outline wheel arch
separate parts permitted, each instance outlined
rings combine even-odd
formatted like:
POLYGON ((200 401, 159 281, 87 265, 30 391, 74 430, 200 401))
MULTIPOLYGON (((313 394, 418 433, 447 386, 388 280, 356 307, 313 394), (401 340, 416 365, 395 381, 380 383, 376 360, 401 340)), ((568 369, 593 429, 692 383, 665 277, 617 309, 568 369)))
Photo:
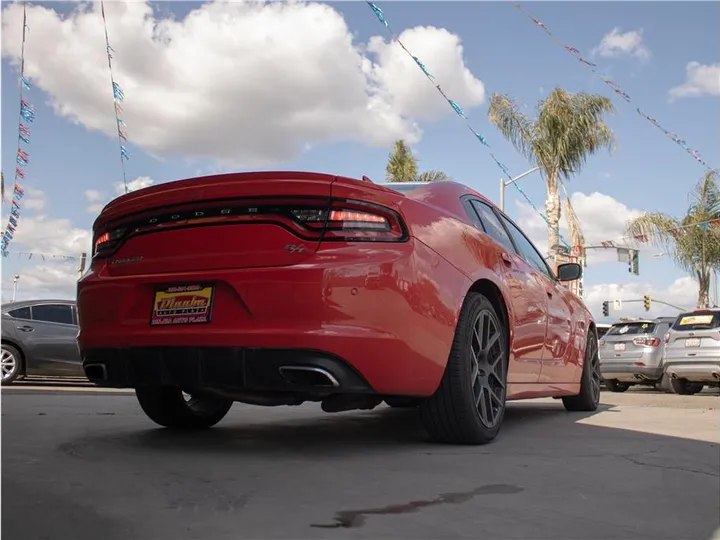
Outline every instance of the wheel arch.
POLYGON ((2 338, 0 343, 9 345, 15 348, 19 353, 21 357, 21 369, 20 374, 24 376, 26 375, 27 367, 27 357, 22 347, 14 340, 6 338, 2 338))
POLYGON ((491 303, 501 317, 507 333, 507 349, 506 353, 509 360, 511 345, 514 335, 513 329, 510 323, 510 310, 501 289, 491 280, 483 278, 478 280, 473 283, 468 292, 475 292, 484 295, 491 303))

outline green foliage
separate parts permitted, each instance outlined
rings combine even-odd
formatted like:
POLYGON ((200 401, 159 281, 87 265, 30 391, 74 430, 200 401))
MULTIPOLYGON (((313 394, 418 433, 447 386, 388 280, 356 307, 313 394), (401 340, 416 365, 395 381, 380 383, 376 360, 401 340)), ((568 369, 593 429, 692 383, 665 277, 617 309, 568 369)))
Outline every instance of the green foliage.
POLYGON ((699 225, 711 220, 720 219, 720 185, 718 185, 718 171, 708 171, 690 194, 690 204, 686 213, 681 219, 658 212, 649 212, 629 222, 627 226, 628 233, 634 237, 644 236, 657 247, 669 254, 677 266, 695 277, 699 283, 698 307, 708 307, 710 277, 713 271, 720 271, 720 230, 717 226, 699 225))
POLYGON ((386 167, 386 180, 389 182, 424 182, 447 181, 452 180, 446 173, 436 170, 429 170, 418 174, 418 166, 417 158, 413 155, 411 150, 403 140, 399 140, 395 142, 393 149, 390 153, 386 167))

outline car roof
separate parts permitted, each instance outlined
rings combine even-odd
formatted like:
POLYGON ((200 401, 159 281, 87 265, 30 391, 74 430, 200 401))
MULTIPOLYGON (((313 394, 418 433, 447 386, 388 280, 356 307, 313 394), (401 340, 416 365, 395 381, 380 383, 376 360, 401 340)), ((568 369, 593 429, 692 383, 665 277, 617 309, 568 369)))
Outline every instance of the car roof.
POLYGON ((48 304, 60 304, 75 305, 76 301, 72 300, 62 299, 37 299, 35 300, 27 300, 12 302, 5 303, 2 305, 2 309, 4 312, 20 308, 37 305, 48 304))

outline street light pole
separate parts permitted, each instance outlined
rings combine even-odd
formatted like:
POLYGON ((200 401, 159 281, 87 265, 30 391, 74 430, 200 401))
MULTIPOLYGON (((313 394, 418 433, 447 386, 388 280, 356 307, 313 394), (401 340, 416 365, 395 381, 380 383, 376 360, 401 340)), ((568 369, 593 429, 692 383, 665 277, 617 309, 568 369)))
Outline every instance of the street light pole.
POLYGON ((18 283, 20 276, 19 274, 15 274, 13 280, 13 285, 12 302, 15 302, 16 298, 18 283))
POLYGON ((506 181, 502 177, 500 180, 500 193, 499 206, 500 210, 504 211, 505 188, 510 185, 514 183, 520 179, 540 169, 540 167, 535 167, 517 176, 506 181))

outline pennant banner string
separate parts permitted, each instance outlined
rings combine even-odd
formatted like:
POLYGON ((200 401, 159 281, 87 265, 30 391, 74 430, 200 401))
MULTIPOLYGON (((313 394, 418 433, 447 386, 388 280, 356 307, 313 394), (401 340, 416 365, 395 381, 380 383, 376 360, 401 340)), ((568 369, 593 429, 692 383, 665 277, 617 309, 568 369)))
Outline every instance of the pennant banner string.
MULTIPOLYGON (((545 24, 531 16, 519 3, 512 0, 508 0, 513 3, 518 10, 528 19, 541 29, 557 44, 588 68, 606 85, 617 95, 628 103, 633 104, 633 100, 618 84, 611 80, 608 76, 601 72, 596 64, 582 57, 580 52, 577 48, 567 45, 554 34, 550 30, 545 24)), ((711 170, 711 168, 704 160, 698 151, 689 147, 686 142, 675 133, 665 128, 655 119, 645 113, 637 106, 635 111, 643 118, 648 121, 661 131, 694 159, 707 169, 711 170)))
POLYGON ((110 45, 104 6, 104 2, 100 1, 101 13, 103 22, 109 71, 113 95, 113 101, 118 141, 123 182, 125 193, 129 192, 126 174, 125 161, 130 159, 130 154, 124 144, 127 142, 126 125, 121 118, 122 109, 121 104, 124 99, 124 93, 121 87, 115 80, 112 65, 112 53, 115 52, 110 45))
POLYGON ((25 169, 30 161, 30 157, 23 145, 29 145, 31 132, 28 126, 35 120, 35 112, 33 107, 25 98, 25 91, 31 89, 31 83, 25 75, 25 50, 27 23, 27 2, 23 2, 23 18, 22 39, 20 61, 20 75, 19 84, 20 90, 18 126, 18 134, 13 191, 11 202, 11 209, 7 224, 0 240, 0 252, 3 256, 7 256, 7 248, 14 237, 21 217, 21 207, 20 202, 24 195, 24 190, 20 181, 25 179, 25 169))
MULTIPOLYGON (((423 62, 409 51, 392 29, 383 12, 379 7, 370 1, 365 1, 374 13, 378 20, 384 25, 392 39, 399 44, 402 49, 408 54, 423 73, 452 108, 457 115, 464 121, 466 126, 477 140, 488 149, 491 158, 509 180, 513 179, 507 167, 494 155, 486 138, 472 127, 467 116, 458 103, 450 99, 423 62)), ((514 181, 512 184, 515 188, 525 199, 534 211, 538 213, 549 227, 551 227, 549 220, 537 207, 525 192, 514 181)), ((569 244, 563 238, 558 228, 554 228, 558 234, 560 240, 566 247, 570 248, 569 244)))
POLYGON ((80 260, 81 255, 72 255, 52 254, 37 252, 11 251, 3 251, 3 256, 7 258, 10 255, 18 255, 18 257, 22 257, 27 256, 28 260, 39 259, 43 261, 52 260, 58 260, 66 262, 74 262, 80 260))

